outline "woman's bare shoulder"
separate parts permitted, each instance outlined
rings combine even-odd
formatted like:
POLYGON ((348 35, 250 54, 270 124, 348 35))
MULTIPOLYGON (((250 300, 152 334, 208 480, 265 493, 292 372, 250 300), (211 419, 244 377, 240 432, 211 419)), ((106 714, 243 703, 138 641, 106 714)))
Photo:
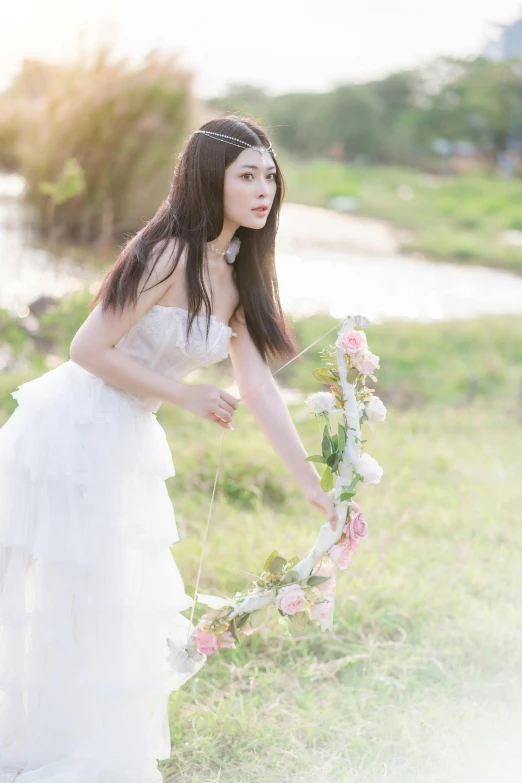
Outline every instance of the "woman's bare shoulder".
POLYGON ((167 240, 161 240, 154 244, 149 255, 149 263, 152 267, 151 280, 158 285, 162 281, 162 287, 160 299, 163 300, 169 297, 169 292, 181 285, 184 277, 186 262, 186 246, 184 246, 176 264, 176 259, 178 255, 181 240, 176 237, 171 237, 167 240))
POLYGON ((149 259, 153 261, 154 266, 158 267, 158 271, 174 270, 174 263, 178 255, 180 246, 182 246, 182 250, 176 268, 184 268, 186 260, 186 243, 183 243, 181 239, 177 237, 171 237, 159 240, 152 245, 149 255, 149 259))

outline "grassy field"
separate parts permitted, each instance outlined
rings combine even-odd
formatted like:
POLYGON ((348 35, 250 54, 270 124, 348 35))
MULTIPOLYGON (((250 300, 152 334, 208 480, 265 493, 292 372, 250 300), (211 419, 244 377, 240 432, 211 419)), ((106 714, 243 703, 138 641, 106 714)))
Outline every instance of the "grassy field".
MULTIPOLYGON (((171 783, 254 783, 284 781, 299 783, 462 781, 458 774, 464 747, 473 754, 473 739, 482 731, 490 737, 503 737, 522 696, 521 535, 520 526, 521 483, 520 424, 508 405, 488 406, 482 402, 468 411, 430 406, 414 411, 389 410, 389 419, 367 446, 385 468, 383 481, 359 495, 370 525, 370 536, 347 570, 338 574, 336 614, 333 634, 322 634, 312 627, 297 640, 284 638, 275 611, 262 633, 245 641, 239 649, 224 651, 209 661, 205 671, 170 699, 173 758, 163 766, 171 783)), ((226 596, 247 585, 235 567, 258 573, 266 556, 275 546, 284 556, 304 555, 323 519, 308 507, 259 435, 247 411, 235 416, 235 431, 225 435, 224 454, 203 569, 202 591, 226 596)), ((191 593, 194 585, 221 435, 213 425, 204 426, 195 443, 191 418, 165 408, 162 417, 176 455, 176 443, 184 443, 175 462, 178 476, 168 480, 182 538, 172 549, 191 593), (202 442, 208 457, 202 461, 202 442)), ((298 408, 292 413, 308 451, 317 450, 318 425, 298 408)))
MULTIPOLYGON (((522 718, 521 506, 522 502, 521 409, 519 386, 522 375, 522 318, 495 318, 430 325, 391 323, 367 329, 370 345, 382 358, 375 391, 388 403, 388 421, 368 434, 367 449, 386 471, 379 486, 365 487, 358 497, 369 523, 369 538, 358 550, 348 570, 339 572, 334 630, 324 635, 312 625, 296 640, 284 637, 275 611, 264 626, 235 650, 225 650, 210 659, 204 671, 169 699, 172 759, 161 764, 168 783, 469 783, 514 783, 520 779, 518 748, 522 718)), ((257 573, 274 547, 287 557, 305 555, 324 519, 309 507, 244 406, 239 405, 232 432, 227 432, 199 590, 226 596, 248 584, 240 569, 257 573)), ((166 404, 157 415, 168 434, 177 474, 168 481, 181 539, 172 549, 189 593, 193 592, 223 429, 166 404)), ((310 374, 327 339, 276 377, 305 393, 319 388, 310 374)), ((308 453, 317 452, 321 427, 300 403, 290 409, 308 453)), ((303 348, 335 321, 316 317, 294 322, 303 348)), ((228 359, 190 380, 213 381, 227 387, 232 380, 228 359)), ((11 409, 14 375, 0 375, 0 413, 4 420, 11 409)), ((49 318, 65 346, 72 323, 66 304, 49 318)))
POLYGON ((325 208, 332 196, 347 195, 359 199, 361 214, 383 219, 408 230, 402 249, 409 251, 419 251, 431 258, 462 263, 481 263, 522 272, 522 248, 506 244, 501 237, 502 232, 508 230, 522 230, 522 181, 485 176, 438 177, 410 169, 391 166, 360 167, 321 159, 306 162, 297 161, 287 156, 281 156, 281 164, 288 187, 287 200, 325 208))
MULTIPOLYGON (((389 421, 368 438, 367 448, 386 469, 380 487, 367 487, 360 497, 370 524, 370 538, 338 580, 335 632, 323 635, 312 628, 297 641, 283 638, 275 613, 261 634, 209 661, 207 671, 171 697, 172 760, 164 766, 170 783, 244 782, 347 783, 469 781, 493 763, 491 781, 510 780, 498 774, 501 764, 510 764, 508 743, 502 759, 498 752, 522 717, 521 529, 522 479, 521 435, 516 382, 522 373, 520 318, 424 326, 393 324, 374 329, 369 343, 381 352, 382 378, 391 396, 393 386, 402 406, 389 408, 389 421), (481 377, 474 403, 463 405, 465 373, 473 368, 481 377), (414 386, 417 395, 415 407, 403 407, 414 386)), ((234 431, 227 434, 200 589, 225 596, 247 584, 233 566, 257 573, 274 546, 287 557, 305 554, 322 519, 309 509, 246 410, 239 409, 234 431)), ((159 414, 173 444, 183 442, 183 455, 175 461, 178 474, 169 482, 183 540, 172 549, 192 591, 222 433, 205 421, 197 444, 191 437, 192 418, 169 407, 159 414), (201 460, 201 441, 212 458, 201 460)), ((318 449, 319 426, 302 405, 290 409, 309 454, 318 449)), ((308 328, 321 332, 307 321, 300 325, 302 337, 308 328)))

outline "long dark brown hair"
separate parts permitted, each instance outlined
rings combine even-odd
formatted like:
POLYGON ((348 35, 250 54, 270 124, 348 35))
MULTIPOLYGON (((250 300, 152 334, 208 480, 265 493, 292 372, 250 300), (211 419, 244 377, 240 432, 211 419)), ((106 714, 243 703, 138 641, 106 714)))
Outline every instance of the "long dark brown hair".
MULTIPOLYGON (((172 268, 162 282, 173 273, 185 246, 187 246, 186 269, 188 311, 187 340, 194 319, 205 304, 208 337, 212 305, 204 284, 204 265, 206 260, 207 244, 220 236, 224 221, 224 172, 245 147, 239 147, 196 132, 188 138, 177 160, 169 195, 146 225, 127 241, 116 261, 106 275, 96 296, 88 305, 93 308, 100 300, 103 313, 109 308, 121 310, 129 301, 134 307, 138 298, 138 285, 147 266, 151 251, 161 242, 159 255, 170 238, 178 237, 172 268)), ((275 241, 279 220, 280 206, 286 190, 278 162, 274 159, 277 188, 273 203, 263 228, 256 229, 240 226, 234 234, 242 240, 240 250, 233 265, 233 277, 241 300, 234 312, 242 305, 249 334, 264 360, 270 357, 285 359, 299 352, 294 333, 281 307, 275 264, 275 241)), ((252 145, 269 146, 270 142, 266 130, 249 117, 234 114, 208 121, 200 129, 228 135, 252 145)), ((154 269, 152 264, 147 280, 154 269)))

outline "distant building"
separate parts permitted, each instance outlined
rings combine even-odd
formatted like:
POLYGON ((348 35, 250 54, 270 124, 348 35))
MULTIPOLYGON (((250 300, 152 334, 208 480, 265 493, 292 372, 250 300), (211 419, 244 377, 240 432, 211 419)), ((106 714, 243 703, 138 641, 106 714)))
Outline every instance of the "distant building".
POLYGON ((496 30, 494 37, 490 38, 484 48, 482 56, 489 60, 498 62, 511 59, 522 59, 522 18, 520 18, 509 25, 497 24, 492 25, 496 30))

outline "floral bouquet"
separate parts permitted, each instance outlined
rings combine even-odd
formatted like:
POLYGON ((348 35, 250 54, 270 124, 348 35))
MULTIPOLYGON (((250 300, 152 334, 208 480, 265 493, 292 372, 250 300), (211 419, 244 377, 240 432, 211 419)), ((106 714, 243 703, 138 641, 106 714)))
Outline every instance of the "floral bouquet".
POLYGON ((334 500, 338 513, 338 521, 334 531, 328 523, 323 524, 311 550, 302 561, 297 557, 287 560, 274 550, 266 561, 262 573, 254 579, 254 586, 228 600, 198 593, 198 601, 209 607, 193 631, 185 648, 176 647, 169 639, 169 662, 178 671, 194 671, 195 663, 223 648, 234 648, 242 636, 249 635, 265 621, 270 606, 274 603, 287 633, 300 633, 311 619, 324 631, 332 629, 336 578, 336 568, 346 569, 360 542, 368 537, 367 523, 361 510, 352 506, 357 484, 379 484, 383 471, 375 459, 362 451, 365 442, 361 437, 361 425, 366 422, 373 431, 375 423, 386 421, 386 407, 366 384, 367 377, 377 381, 373 373, 379 366, 379 358, 369 350, 364 330, 354 328, 368 325, 369 321, 363 315, 346 318, 334 345, 319 353, 326 365, 313 371, 313 378, 330 387, 330 391, 319 391, 305 398, 308 410, 324 421, 320 454, 308 456, 307 460, 326 465, 320 482, 324 491, 334 490, 334 500), (337 430, 333 435, 329 418, 338 414, 337 430))

